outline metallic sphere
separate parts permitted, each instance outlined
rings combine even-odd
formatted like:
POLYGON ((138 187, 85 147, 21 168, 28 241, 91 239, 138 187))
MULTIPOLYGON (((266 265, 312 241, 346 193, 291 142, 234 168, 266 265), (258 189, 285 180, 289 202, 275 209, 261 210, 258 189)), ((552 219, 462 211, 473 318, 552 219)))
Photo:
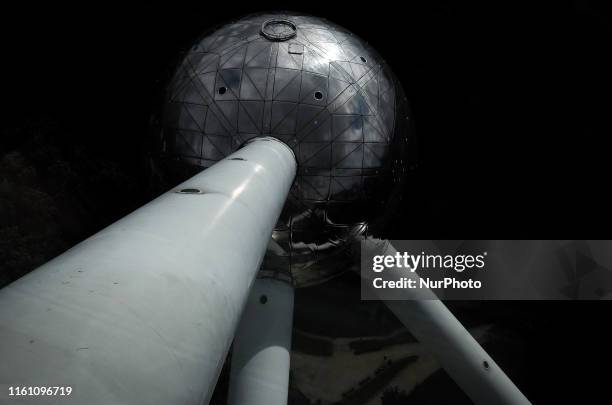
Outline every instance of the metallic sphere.
POLYGON ((249 139, 260 136, 273 136, 283 141, 293 149, 298 161, 298 174, 274 234, 263 269, 275 273, 290 276, 296 286, 310 285, 327 279, 346 269, 351 257, 347 252, 348 243, 364 234, 372 220, 384 212, 391 193, 397 188, 407 168, 408 145, 411 135, 408 130, 408 106, 399 82, 382 58, 366 43, 341 27, 317 17, 281 14, 262 14, 249 16, 223 26, 201 38, 185 55, 168 87, 160 128, 156 135, 155 166, 166 175, 179 173, 186 168, 198 170, 208 167, 239 148, 249 139))

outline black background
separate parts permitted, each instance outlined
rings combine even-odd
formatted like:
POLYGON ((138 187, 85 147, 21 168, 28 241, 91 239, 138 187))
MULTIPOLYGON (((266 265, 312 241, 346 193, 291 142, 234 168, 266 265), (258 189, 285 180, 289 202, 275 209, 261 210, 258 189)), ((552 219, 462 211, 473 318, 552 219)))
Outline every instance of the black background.
MULTIPOLYGON (((287 8, 326 17, 366 39, 390 64, 401 81, 411 103, 419 144, 419 164, 405 193, 406 204, 392 231, 397 239, 612 239, 609 142, 610 7, 587 1, 539 3, 533 2, 452 2, 430 1, 391 3, 296 2, 244 4, 225 2, 168 3, 164 5, 27 5, 2 11, 0 25, 2 106, 0 114, 0 158, 5 159, 0 172, 1 239, 3 282, 9 281, 147 201, 149 197, 144 160, 149 117, 161 101, 161 92, 179 53, 209 26, 251 12, 287 8), (30 236, 35 233, 57 236, 55 245, 30 236), (46 197, 30 206, 43 193, 46 197)), ((513 303, 485 303, 483 311, 502 320, 526 347, 526 360, 513 377, 534 403, 558 403, 574 400, 583 403, 609 403, 605 365, 611 364, 610 304, 591 302, 521 302, 513 303)))

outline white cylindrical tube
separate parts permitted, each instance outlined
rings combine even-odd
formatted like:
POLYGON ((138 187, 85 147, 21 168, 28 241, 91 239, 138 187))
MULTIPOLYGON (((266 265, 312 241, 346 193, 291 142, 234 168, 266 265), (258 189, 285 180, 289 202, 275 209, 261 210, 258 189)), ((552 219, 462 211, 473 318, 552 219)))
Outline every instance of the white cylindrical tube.
POLYGON ((228 405, 286 405, 288 396, 294 294, 293 287, 287 282, 268 278, 256 279, 252 289, 234 341, 231 364, 229 396, 228 405))
MULTIPOLYGON (((379 296, 396 316, 417 339, 430 350, 450 376, 477 405, 526 405, 531 403, 441 301, 435 295, 432 291, 423 288, 415 289, 394 289, 392 293, 394 300, 384 300, 384 296, 379 296)), ((371 239, 362 244, 362 248, 371 250, 371 253, 395 256, 397 251, 389 242, 371 239)), ((419 277, 415 272, 387 272, 385 280, 398 280, 402 277, 413 278, 417 286, 419 277)), ((377 289, 371 288, 376 293, 380 293, 377 289)))
POLYGON ((249 293, 296 172, 295 156, 286 145, 272 138, 258 138, 213 166, 188 180, 0 291, 0 399, 5 399, 10 386, 71 386, 71 396, 10 397, 15 402, 35 400, 39 403, 70 402, 84 404, 205 404, 209 401, 249 293))

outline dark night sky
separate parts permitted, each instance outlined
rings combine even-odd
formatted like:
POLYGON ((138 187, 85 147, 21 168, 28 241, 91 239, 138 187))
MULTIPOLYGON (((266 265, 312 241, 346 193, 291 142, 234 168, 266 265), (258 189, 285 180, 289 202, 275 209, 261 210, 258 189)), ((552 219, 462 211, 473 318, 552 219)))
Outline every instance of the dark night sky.
MULTIPOLYGON (((390 64, 401 81, 412 105, 419 144, 420 164, 406 191, 406 204, 392 232, 398 239, 612 239, 609 148, 610 64, 610 7, 591 2, 452 2, 434 1, 404 2, 403 8, 380 1, 365 5, 326 2, 258 3, 220 8, 203 1, 184 4, 111 6, 107 4, 24 6, 2 12, 0 43, 3 53, 0 76, 3 101, 0 130, 0 285, 10 280, 142 204, 149 196, 143 162, 149 117, 160 102, 160 92, 180 51, 210 26, 250 12, 283 8, 324 16, 368 40, 390 64)), ((575 399, 583 403, 607 403, 607 399, 589 400, 582 396, 604 394, 608 384, 596 366, 610 363, 612 332, 604 329, 612 307, 609 303, 567 302, 563 303, 490 303, 488 312, 499 311, 525 340, 529 359, 517 380, 536 404, 575 399)))

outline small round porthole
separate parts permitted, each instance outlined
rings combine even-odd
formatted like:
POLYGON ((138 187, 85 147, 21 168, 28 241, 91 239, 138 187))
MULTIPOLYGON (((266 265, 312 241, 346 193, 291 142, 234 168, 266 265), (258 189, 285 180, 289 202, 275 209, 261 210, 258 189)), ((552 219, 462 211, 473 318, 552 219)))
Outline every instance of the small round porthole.
POLYGON ((261 304, 266 304, 268 300, 267 296, 265 295, 261 295, 259 300, 261 304))
POLYGON ((221 86, 220 88, 219 86, 218 93, 221 95, 225 94, 227 90, 227 88, 225 86, 221 86))
POLYGON ((323 93, 320 91, 316 91, 314 94, 314 98, 317 100, 321 100, 323 97, 323 93))
POLYGON ((200 194, 203 192, 199 189, 195 188, 186 188, 178 191, 176 192, 183 194, 200 194))
POLYGON ((487 362, 489 361, 484 360, 486 361, 483 361, 483 367, 486 369, 484 370, 489 370, 490 366, 491 365, 487 362))

